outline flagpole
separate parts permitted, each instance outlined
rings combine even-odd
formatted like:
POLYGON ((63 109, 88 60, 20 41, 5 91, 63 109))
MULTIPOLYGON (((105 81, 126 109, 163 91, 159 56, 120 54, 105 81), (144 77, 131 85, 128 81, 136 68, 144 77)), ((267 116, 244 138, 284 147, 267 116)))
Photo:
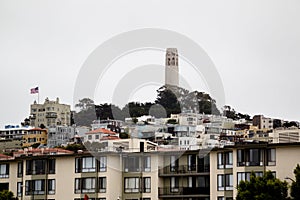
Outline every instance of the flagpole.
POLYGON ((39 86, 37 86, 37 90, 38 98, 38 105, 39 103, 39 98, 40 90, 39 86))

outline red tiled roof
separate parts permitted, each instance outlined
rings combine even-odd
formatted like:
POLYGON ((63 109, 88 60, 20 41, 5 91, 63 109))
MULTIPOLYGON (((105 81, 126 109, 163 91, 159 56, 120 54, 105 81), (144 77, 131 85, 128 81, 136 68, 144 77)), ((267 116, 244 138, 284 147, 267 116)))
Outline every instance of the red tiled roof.
POLYGON ((0 155, 0 160, 8 159, 12 159, 13 157, 7 155, 1 154, 0 155))
POLYGON ((14 155, 24 154, 25 153, 42 154, 54 153, 63 154, 72 154, 75 152, 59 148, 31 148, 33 149, 27 148, 27 149, 26 153, 24 150, 20 150, 16 152, 14 152, 14 155))
POLYGON ((104 128, 98 128, 100 129, 96 129, 92 131, 85 133, 88 134, 94 134, 98 133, 113 134, 117 134, 115 132, 108 130, 104 128))

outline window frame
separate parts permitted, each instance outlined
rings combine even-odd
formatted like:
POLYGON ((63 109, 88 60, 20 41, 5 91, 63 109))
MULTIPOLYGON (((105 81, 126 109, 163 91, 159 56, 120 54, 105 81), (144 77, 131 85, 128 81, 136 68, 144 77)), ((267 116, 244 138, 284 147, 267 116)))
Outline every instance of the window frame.
POLYGON ((9 175, 10 167, 9 163, 1 163, 0 166, 0 179, 5 178, 9 178, 9 175))
POLYGON ((140 178, 138 177, 125 177, 124 180, 124 193, 139 193, 140 191, 140 178), (131 182, 132 180, 132 184, 131 182))

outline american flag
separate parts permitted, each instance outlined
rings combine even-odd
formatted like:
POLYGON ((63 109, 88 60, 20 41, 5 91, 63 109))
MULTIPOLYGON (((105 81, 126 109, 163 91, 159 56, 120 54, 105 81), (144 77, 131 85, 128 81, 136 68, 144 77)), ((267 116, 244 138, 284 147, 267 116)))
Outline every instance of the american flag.
POLYGON ((31 88, 30 91, 31 94, 34 94, 39 93, 39 88, 37 87, 33 88, 31 88))

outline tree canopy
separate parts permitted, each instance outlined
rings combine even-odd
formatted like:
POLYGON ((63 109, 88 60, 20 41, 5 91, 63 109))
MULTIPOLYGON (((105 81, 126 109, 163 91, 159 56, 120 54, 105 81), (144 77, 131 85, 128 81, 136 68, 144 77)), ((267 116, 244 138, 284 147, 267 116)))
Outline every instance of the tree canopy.
POLYGON ((110 119, 125 120, 125 118, 130 117, 136 118, 145 115, 152 115, 158 118, 164 117, 168 117, 172 114, 177 114, 183 111, 187 110, 198 113, 213 114, 220 114, 220 113, 216 105, 216 101, 210 97, 210 95, 203 92, 194 91, 190 92, 186 89, 175 86, 168 85, 160 87, 157 91, 157 97, 155 102, 148 102, 144 103, 136 102, 130 102, 125 105, 122 109, 115 105, 106 103, 98 105, 95 105, 93 100, 86 98, 82 99, 74 106, 80 110, 74 114, 75 124, 79 125, 90 126, 91 122, 96 119, 110 119))
POLYGON ((293 180, 291 187, 291 197, 296 200, 300 200, 300 167, 298 163, 296 167, 294 170, 295 180, 291 179, 293 180))
POLYGON ((0 200, 15 200, 14 195, 12 192, 7 190, 4 190, 0 192, 0 200))
POLYGON ((282 181, 278 179, 273 176, 271 171, 266 171, 262 177, 257 176, 253 173, 251 174, 250 181, 241 181, 238 186, 238 193, 236 199, 237 200, 286 200, 287 198, 288 185, 286 181, 282 181))

